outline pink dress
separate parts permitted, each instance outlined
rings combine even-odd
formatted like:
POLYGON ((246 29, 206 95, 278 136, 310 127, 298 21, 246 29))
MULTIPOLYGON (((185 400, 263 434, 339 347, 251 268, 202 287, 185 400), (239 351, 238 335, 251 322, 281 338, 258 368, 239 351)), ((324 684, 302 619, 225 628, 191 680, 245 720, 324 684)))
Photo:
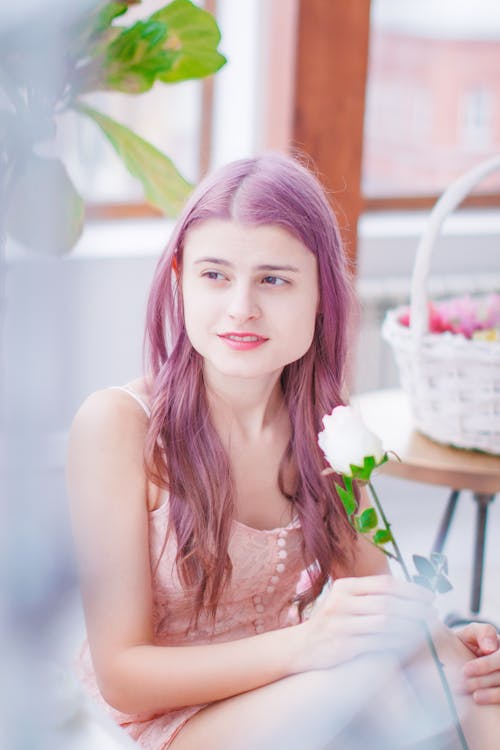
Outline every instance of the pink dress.
MULTIPOLYGON (((233 567, 231 582, 224 592, 218 607, 215 624, 202 613, 196 628, 186 633, 192 609, 177 576, 174 563, 176 550, 175 540, 171 537, 164 543, 168 521, 168 502, 149 513, 149 541, 153 591, 153 610, 155 643, 162 646, 204 644, 230 641, 289 626, 299 622, 298 613, 293 601, 304 564, 302 553, 302 533, 297 520, 285 527, 268 530, 258 530, 234 521, 229 544, 229 552, 233 567)), ((132 715, 119 712, 104 701, 98 688, 87 641, 84 641, 77 667, 79 676, 91 694, 140 746, 149 750, 166 750, 186 722, 205 705, 188 706, 162 714, 132 715)), ((149 415, 148 409, 137 394, 127 391, 138 401, 149 415)))

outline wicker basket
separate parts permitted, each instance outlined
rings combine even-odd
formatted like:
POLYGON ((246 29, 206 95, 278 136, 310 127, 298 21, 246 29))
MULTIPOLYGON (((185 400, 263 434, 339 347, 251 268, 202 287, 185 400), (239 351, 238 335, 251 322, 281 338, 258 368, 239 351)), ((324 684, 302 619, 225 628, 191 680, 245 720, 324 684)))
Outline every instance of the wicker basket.
POLYGON ((391 344, 399 368, 401 384, 409 399, 415 425, 422 433, 441 443, 469 449, 476 449, 500 455, 500 343, 469 339, 452 333, 430 333, 428 326, 427 280, 431 255, 443 221, 461 202, 478 182, 492 172, 500 170, 500 155, 478 165, 451 184, 435 204, 417 250, 411 288, 410 327, 397 322, 405 308, 401 307, 387 311, 381 334, 391 344))

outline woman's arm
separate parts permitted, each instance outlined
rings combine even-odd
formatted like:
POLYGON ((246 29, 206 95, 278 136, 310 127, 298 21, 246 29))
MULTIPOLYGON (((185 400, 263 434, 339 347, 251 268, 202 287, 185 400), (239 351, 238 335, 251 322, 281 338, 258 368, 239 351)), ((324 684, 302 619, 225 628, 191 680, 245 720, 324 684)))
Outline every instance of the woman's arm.
POLYGON ((100 688, 106 700, 122 711, 134 713, 163 711, 178 706, 214 701, 266 684, 293 672, 293 663, 301 641, 292 630, 267 633, 240 641, 208 646, 162 647, 153 645, 152 600, 148 534, 148 514, 146 505, 147 483, 143 465, 143 446, 147 425, 146 418, 129 398, 117 391, 100 391, 89 397, 76 415, 70 433, 67 473, 73 527, 78 559, 89 644, 100 688))
POLYGON ((256 688, 297 672, 330 667, 374 647, 374 636, 385 629, 389 610, 399 624, 420 618, 429 598, 428 592, 384 576, 344 580, 335 585, 327 603, 310 620, 299 625, 222 644, 169 647, 154 646, 152 619, 152 591, 148 540, 147 483, 143 463, 143 446, 147 425, 146 418, 129 398, 117 391, 100 391, 88 398, 74 419, 70 437, 67 473, 74 533, 79 563, 88 636, 93 662, 101 692, 110 704, 127 713, 157 713, 181 706, 215 701, 256 688))

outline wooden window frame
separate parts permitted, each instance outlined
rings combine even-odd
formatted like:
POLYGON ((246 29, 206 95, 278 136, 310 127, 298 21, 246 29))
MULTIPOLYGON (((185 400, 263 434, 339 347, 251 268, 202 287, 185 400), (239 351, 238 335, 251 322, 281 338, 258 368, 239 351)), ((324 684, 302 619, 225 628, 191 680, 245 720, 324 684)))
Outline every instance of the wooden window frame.
MULTIPOLYGON (((377 197, 366 197, 362 191, 362 156, 364 133, 365 98, 368 69, 368 54, 370 27, 370 0, 295 0, 297 19, 296 52, 296 82, 294 95, 291 142, 311 156, 327 188, 332 191, 332 201, 339 215, 348 253, 354 265, 356 260, 357 224, 361 214, 367 212, 429 210, 435 203, 439 194, 415 195, 392 195, 377 197), (340 144, 338 151, 331 144, 340 144)), ((476 193, 466 198, 461 206, 488 208, 500 206, 500 193, 476 193)))

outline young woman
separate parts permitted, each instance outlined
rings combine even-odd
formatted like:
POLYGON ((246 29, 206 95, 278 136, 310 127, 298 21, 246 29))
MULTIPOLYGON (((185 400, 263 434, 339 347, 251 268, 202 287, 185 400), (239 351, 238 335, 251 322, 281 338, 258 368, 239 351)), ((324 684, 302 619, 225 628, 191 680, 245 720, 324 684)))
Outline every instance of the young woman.
MULTIPOLYGON (((297 162, 280 155, 267 155, 230 164, 203 181, 191 198, 156 269, 147 311, 145 376, 131 383, 94 393, 83 403, 72 425, 68 461, 68 479, 88 633, 79 664, 87 687, 139 744, 152 750, 287 748, 357 747, 368 730, 372 747, 404 747, 444 727, 411 725, 417 710, 413 690, 432 683, 433 672, 414 668, 429 661, 425 654, 410 660, 407 645, 423 619, 435 620, 429 592, 389 577, 383 555, 353 532, 336 495, 332 478, 320 475, 325 463, 316 441, 323 415, 347 400, 345 384, 353 296, 334 216, 318 181, 297 162), (334 584, 308 617, 310 606, 330 578, 334 584), (401 707, 384 721, 388 696, 401 707), (297 592, 297 583, 307 568, 306 590, 297 592)), ((452 680, 476 653, 482 666, 498 646, 486 642, 497 634, 487 626, 471 626, 461 640, 444 630, 438 643, 452 680)), ((464 713, 471 748, 493 748, 490 734, 500 732, 499 705, 478 706, 468 694, 456 699, 464 713)), ((484 668, 488 685, 499 686, 498 659, 484 668)), ((447 717, 445 705, 436 715, 447 717)))

